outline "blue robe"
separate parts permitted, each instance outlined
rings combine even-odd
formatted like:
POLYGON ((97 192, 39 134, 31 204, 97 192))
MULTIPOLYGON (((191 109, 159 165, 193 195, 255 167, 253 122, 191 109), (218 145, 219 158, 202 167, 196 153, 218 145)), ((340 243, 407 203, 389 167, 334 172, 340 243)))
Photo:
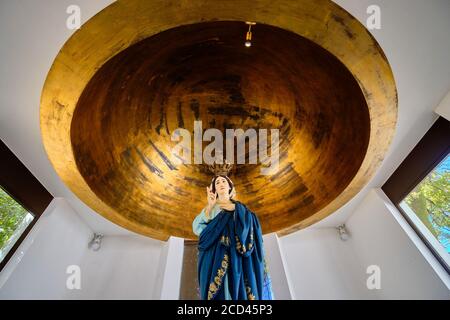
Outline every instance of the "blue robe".
POLYGON ((205 219, 204 210, 197 216, 193 223, 194 233, 200 236, 198 247, 198 279, 201 300, 273 300, 271 281, 266 262, 261 228, 257 216, 242 203, 235 201, 235 211, 220 210, 217 205, 210 211, 211 219, 205 219))

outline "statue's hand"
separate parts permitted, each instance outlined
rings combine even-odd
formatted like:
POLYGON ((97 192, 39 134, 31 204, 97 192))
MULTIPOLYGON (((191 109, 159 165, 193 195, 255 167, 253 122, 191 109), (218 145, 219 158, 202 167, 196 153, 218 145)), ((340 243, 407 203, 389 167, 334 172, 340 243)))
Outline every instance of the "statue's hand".
POLYGON ((206 187, 207 191, 207 196, 208 204, 209 208, 211 208, 216 204, 217 198, 217 193, 213 193, 209 187, 206 187))

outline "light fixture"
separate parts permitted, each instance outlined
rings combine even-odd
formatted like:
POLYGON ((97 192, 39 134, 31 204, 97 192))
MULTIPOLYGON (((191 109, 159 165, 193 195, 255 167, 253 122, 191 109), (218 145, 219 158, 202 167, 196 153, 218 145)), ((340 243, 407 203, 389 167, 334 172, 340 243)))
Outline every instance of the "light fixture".
POLYGON ((338 232, 341 239, 341 240, 345 241, 349 239, 349 235, 347 230, 346 229, 345 224, 342 224, 337 227, 338 232))
POLYGON ((247 47, 251 47, 252 43, 251 44, 252 36, 251 27, 256 24, 255 22, 251 22, 247 21, 246 24, 250 26, 249 27, 248 31, 246 35, 246 39, 245 46, 247 47))
POLYGON ((94 250, 92 251, 97 251, 100 249, 103 236, 104 235, 100 234, 94 233, 93 237, 89 243, 88 246, 88 248, 94 250))

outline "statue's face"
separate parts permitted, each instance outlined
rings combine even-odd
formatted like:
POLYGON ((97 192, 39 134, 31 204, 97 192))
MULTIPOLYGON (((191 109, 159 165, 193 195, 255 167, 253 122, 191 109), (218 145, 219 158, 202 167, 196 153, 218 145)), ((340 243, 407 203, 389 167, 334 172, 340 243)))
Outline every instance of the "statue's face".
POLYGON ((215 188, 218 194, 223 195, 228 195, 230 190, 230 187, 228 181, 223 177, 218 177, 215 181, 215 188))

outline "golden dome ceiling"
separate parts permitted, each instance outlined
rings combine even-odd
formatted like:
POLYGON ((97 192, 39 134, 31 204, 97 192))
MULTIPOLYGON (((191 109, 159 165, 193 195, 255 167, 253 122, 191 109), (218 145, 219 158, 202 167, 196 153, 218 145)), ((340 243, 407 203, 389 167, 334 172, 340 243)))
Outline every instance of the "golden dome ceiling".
POLYGON ((55 60, 44 87, 41 104, 41 127, 45 147, 51 162, 62 179, 79 198, 103 216, 130 230, 162 240, 171 235, 193 239, 192 221, 206 203, 205 188, 212 178, 205 165, 174 163, 170 153, 176 142, 171 141, 171 133, 179 127, 193 132, 194 120, 202 120, 203 129, 217 128, 223 131, 228 128, 280 129, 280 170, 269 175, 261 175, 260 165, 237 165, 231 177, 236 186, 239 199, 259 216, 264 233, 275 232, 286 234, 320 220, 344 204, 362 188, 378 167, 391 140, 396 125, 397 101, 395 85, 388 62, 376 42, 359 22, 330 1, 279 1, 275 4, 270 1, 192 1, 169 5, 162 1, 116 1, 87 22, 64 46, 55 60), (245 34, 248 28, 244 21, 254 21, 252 48, 244 47, 245 34))

